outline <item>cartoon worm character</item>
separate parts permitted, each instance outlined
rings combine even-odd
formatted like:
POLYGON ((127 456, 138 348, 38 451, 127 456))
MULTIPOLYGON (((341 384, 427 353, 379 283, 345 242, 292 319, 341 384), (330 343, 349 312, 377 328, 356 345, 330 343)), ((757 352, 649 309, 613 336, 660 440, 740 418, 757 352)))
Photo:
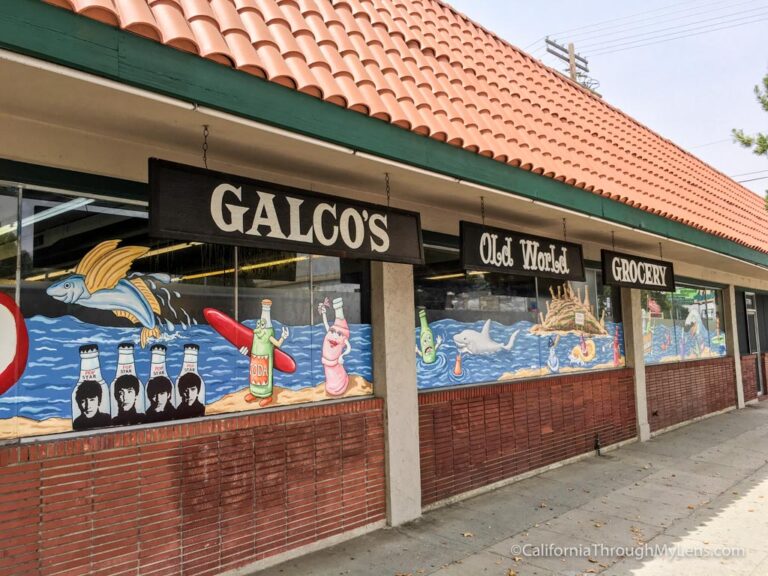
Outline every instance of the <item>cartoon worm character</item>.
POLYGON ((326 392, 332 396, 342 396, 347 390, 349 378, 344 366, 344 357, 351 352, 352 347, 349 341, 350 331, 343 312, 343 298, 336 298, 332 301, 335 314, 334 325, 329 325, 327 318, 328 298, 318 305, 318 311, 322 317, 324 326, 327 331, 323 341, 322 350, 322 362, 326 376, 325 386, 326 392))

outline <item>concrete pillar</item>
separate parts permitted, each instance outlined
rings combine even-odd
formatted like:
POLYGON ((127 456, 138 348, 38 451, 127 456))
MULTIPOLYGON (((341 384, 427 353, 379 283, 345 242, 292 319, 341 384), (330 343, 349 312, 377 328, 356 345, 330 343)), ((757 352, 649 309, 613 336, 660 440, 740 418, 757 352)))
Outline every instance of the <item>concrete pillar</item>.
POLYGON ((639 289, 621 288, 622 314, 626 360, 628 366, 634 369, 635 396, 636 406, 636 416, 639 441, 648 441, 651 436, 648 415, 644 353, 642 322, 641 292, 639 289))
POLYGON ((384 399, 384 420, 387 504, 387 523, 392 526, 397 526, 422 516, 421 495, 418 398, 416 383, 415 323, 413 269, 410 265, 375 262, 371 264, 374 394, 384 399))
POLYGON ((735 377, 735 381, 737 397, 737 407, 740 409, 745 407, 742 373, 741 358, 738 339, 736 308, 736 298, 735 287, 729 284, 728 288, 723 290, 723 301, 724 325, 726 333, 726 353, 734 358, 735 377))

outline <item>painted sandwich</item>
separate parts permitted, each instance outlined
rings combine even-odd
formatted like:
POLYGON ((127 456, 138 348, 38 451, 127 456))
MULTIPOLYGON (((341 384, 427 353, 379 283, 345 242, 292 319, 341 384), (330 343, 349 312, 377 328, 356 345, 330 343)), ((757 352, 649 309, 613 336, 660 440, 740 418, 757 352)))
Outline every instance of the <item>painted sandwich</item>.
MULTIPOLYGON (((161 311, 159 303, 141 274, 127 275, 134 261, 147 253, 150 248, 135 246, 117 247, 121 240, 110 240, 98 244, 80 261, 73 274, 49 286, 46 291, 48 295, 55 299, 68 304, 77 304, 85 307, 111 311, 118 317, 125 318, 133 323, 142 325, 140 344, 143 349, 150 339, 159 337, 161 333, 156 317, 161 311)), ((151 275, 161 282, 169 280, 163 275, 151 275)))

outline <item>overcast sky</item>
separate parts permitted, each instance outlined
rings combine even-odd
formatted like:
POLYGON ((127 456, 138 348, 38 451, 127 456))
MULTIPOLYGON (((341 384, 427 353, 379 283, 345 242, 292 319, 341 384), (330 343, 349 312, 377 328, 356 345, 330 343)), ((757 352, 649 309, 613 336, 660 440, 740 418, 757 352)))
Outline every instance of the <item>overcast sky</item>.
POLYGON ((588 59, 591 77, 600 82, 598 90, 605 100, 737 181, 761 178, 742 184, 761 195, 768 189, 768 158, 756 156, 731 141, 731 128, 768 132, 768 112, 763 111, 755 99, 753 88, 768 71, 768 0, 623 0, 544 0, 540 2, 513 0, 447 0, 451 5, 491 31, 551 66, 562 70, 565 65, 546 53, 544 37, 548 36, 564 45, 573 40, 577 52, 588 59))

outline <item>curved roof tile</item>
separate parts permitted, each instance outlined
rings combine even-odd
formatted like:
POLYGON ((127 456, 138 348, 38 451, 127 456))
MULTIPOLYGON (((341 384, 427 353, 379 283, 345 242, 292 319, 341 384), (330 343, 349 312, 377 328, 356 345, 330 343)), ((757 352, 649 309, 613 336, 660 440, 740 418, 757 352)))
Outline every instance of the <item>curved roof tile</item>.
POLYGON ((711 167, 438 0, 42 0, 49 3, 199 55, 413 131, 680 222, 768 253, 768 217, 761 198, 711 167))

